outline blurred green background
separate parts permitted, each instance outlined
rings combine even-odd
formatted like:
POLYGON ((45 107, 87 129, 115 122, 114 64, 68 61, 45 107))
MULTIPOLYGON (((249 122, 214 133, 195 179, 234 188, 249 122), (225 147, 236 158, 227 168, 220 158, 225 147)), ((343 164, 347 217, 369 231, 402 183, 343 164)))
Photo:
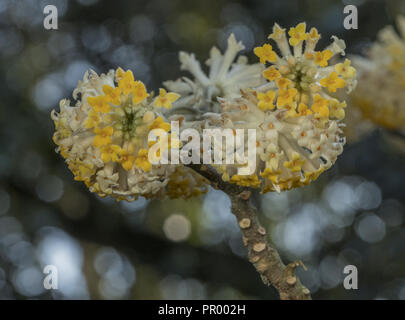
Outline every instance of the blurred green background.
MULTIPOLYGON (((349 53, 362 53, 375 38, 378 30, 394 21, 396 14, 405 12, 405 1, 327 0, 234 1, 214 0, 195 1, 165 0, 108 1, 94 0, 22 0, 16 1, 0 0, 0 299, 254 299, 278 299, 275 290, 264 286, 254 268, 247 262, 236 220, 230 212, 230 202, 223 193, 211 190, 206 196, 186 201, 148 201, 144 199, 129 203, 100 198, 90 193, 81 183, 76 182, 60 156, 55 153, 52 140, 53 124, 49 115, 63 97, 71 97, 72 90, 89 67, 101 73, 118 66, 133 70, 136 78, 144 81, 149 90, 157 90, 163 81, 180 77, 178 50, 193 52, 204 62, 213 44, 223 48, 231 31, 246 45, 245 54, 253 61, 258 61, 252 54, 253 47, 263 43, 275 21, 287 28, 303 21, 318 28, 323 35, 321 46, 327 44, 332 34, 346 39, 349 53), (343 29, 343 7, 353 3, 359 8, 359 30, 343 29), (59 30, 45 30, 43 26, 43 8, 48 4, 57 5, 59 15, 59 30), (59 289, 48 291, 43 288, 43 267, 49 263, 58 267, 59 289)), ((375 130, 361 140, 346 146, 336 165, 308 187, 277 194, 255 195, 255 201, 261 212, 260 218, 271 234, 285 261, 300 259, 307 265, 308 271, 299 270, 299 275, 316 299, 405 299, 405 226, 404 222, 405 158, 388 144, 383 132, 375 130), (344 265, 356 265, 359 271, 359 290, 344 290, 342 283, 344 265)))

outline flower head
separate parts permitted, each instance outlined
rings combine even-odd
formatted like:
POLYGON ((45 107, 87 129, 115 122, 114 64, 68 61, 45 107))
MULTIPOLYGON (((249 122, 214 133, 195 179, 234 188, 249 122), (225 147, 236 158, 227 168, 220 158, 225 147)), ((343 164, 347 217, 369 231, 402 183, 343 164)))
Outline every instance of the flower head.
POLYGON ((157 107, 164 107, 167 109, 173 108, 172 107, 172 103, 176 101, 180 96, 179 94, 171 92, 167 93, 167 92, 165 89, 161 88, 159 94, 159 95, 154 101, 154 105, 157 107))
MULTIPOLYGON (((158 98, 163 103, 157 103, 153 101, 142 82, 134 79, 133 73, 129 70, 125 72, 120 68, 99 76, 93 71, 87 72, 79 83, 73 94, 74 98, 78 100, 75 106, 70 106, 69 100, 63 99, 60 103, 60 112, 53 111, 51 116, 55 124, 55 131, 53 139, 58 146, 57 150, 63 155, 76 180, 85 182, 90 190, 102 196, 110 195, 118 199, 134 200, 140 195, 147 197, 162 197, 167 195, 169 179, 176 171, 175 166, 158 164, 153 166, 149 161, 148 154, 149 149, 148 134, 152 129, 159 128, 169 132, 171 127, 161 112, 161 107, 168 107, 167 102, 173 102, 179 95, 162 90, 158 98)), ((201 187, 202 180, 195 179, 193 186, 198 190, 205 190, 201 187)))
MULTIPOLYGON (((316 179, 324 171, 331 167, 343 149, 345 141, 342 128, 344 125, 340 121, 344 118, 346 103, 331 95, 344 87, 350 92, 356 85, 355 72, 348 59, 340 65, 331 65, 331 58, 338 55, 344 55, 345 43, 333 36, 333 43, 320 52, 316 50, 317 43, 321 36, 314 27, 306 34, 306 23, 301 23, 288 31, 289 38, 287 38, 286 30, 275 23, 273 32, 269 37, 278 46, 264 45, 255 49, 255 54, 259 57, 260 61, 269 66, 262 73, 264 79, 268 81, 263 85, 242 91, 242 96, 222 99, 220 113, 207 113, 204 128, 221 127, 236 129, 256 129, 256 168, 254 173, 247 176, 238 174, 239 165, 216 165, 224 180, 243 186, 258 188, 263 192, 284 190, 305 185, 316 179)), ((234 147, 243 148, 246 157, 248 152, 246 145, 234 147)))
MULTIPOLYGON (((356 71, 350 64, 349 59, 334 66, 330 64, 332 56, 344 55, 345 44, 343 40, 333 37, 333 43, 323 50, 317 51, 316 46, 318 41, 321 37, 316 28, 311 28, 310 32, 306 34, 306 23, 300 23, 296 27, 290 28, 288 40, 286 31, 276 23, 273 28, 273 33, 268 37, 276 43, 281 55, 277 55, 277 59, 270 60, 260 58, 262 63, 271 62, 270 66, 263 72, 263 77, 270 82, 256 89, 259 92, 271 90, 276 91, 277 107, 288 109, 291 116, 295 116, 298 112, 298 108, 301 103, 308 107, 318 117, 325 118, 332 117, 340 120, 342 113, 329 112, 332 99, 337 99, 330 94, 346 87, 349 92, 356 86, 356 71)), ((260 54, 265 46, 258 47, 260 54)), ((271 50, 275 48, 270 46, 271 50)))
MULTIPOLYGON (((353 95, 351 100, 352 104, 360 110, 364 118, 371 121, 375 124, 390 129, 402 130, 405 126, 405 16, 398 16, 397 20, 397 24, 400 34, 398 35, 392 26, 387 26, 378 33, 377 41, 371 47, 367 54, 366 58, 360 57, 355 57, 352 62, 358 71, 360 81, 358 86, 353 95)), ((351 66, 346 62, 342 65, 336 68, 336 72, 345 75, 349 75, 354 72, 351 66)))

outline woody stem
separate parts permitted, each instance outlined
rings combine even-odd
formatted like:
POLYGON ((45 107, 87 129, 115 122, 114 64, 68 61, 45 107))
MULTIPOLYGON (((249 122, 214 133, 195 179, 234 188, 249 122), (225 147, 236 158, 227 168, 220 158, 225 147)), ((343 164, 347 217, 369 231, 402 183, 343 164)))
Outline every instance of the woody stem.
POLYGON ((266 230, 261 226, 257 216, 257 212, 250 199, 251 191, 247 188, 224 182, 219 174, 211 166, 191 164, 190 167, 208 180, 213 187, 224 192, 230 197, 231 203, 231 211, 236 216, 243 238, 244 245, 247 247, 249 260, 259 273, 264 284, 273 286, 278 292, 282 300, 311 300, 310 291, 303 285, 294 272, 296 267, 303 264, 300 262, 294 262, 287 265, 283 263, 277 250, 268 238, 266 234, 266 230))

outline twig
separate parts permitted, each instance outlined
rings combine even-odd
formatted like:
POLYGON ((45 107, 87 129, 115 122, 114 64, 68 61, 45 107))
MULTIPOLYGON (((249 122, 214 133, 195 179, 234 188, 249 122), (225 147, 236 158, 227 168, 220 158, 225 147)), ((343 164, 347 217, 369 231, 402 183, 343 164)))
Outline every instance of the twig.
POLYGON ((271 285, 276 288, 282 300, 311 300, 310 292, 300 281, 294 272, 295 268, 301 265, 303 266, 302 262, 294 262, 287 265, 283 263, 277 250, 271 242, 266 238, 266 231, 261 225, 258 219, 256 210, 252 204, 250 199, 251 191, 247 188, 224 182, 219 174, 211 167, 204 165, 191 164, 190 167, 197 172, 210 181, 211 185, 215 188, 223 191, 230 197, 231 203, 231 211, 236 217, 243 237, 243 241, 248 250, 248 256, 249 260, 254 266, 266 285, 271 285))

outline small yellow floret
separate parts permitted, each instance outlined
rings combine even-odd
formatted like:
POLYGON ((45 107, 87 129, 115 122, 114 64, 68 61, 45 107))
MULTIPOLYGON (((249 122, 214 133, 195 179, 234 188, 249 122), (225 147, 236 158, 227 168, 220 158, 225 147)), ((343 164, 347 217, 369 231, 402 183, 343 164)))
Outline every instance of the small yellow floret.
POLYGON ((101 151, 101 158, 104 163, 106 163, 110 161, 117 162, 119 159, 119 154, 121 151, 121 150, 120 146, 116 145, 109 145, 107 146, 102 148, 101 151))
POLYGON ((257 96, 259 100, 258 105, 259 108, 264 111, 267 110, 272 110, 276 107, 275 106, 273 103, 276 95, 276 92, 272 90, 270 90, 265 93, 258 93, 258 95, 257 96))
POLYGON ((152 166, 148 159, 148 150, 146 149, 140 149, 138 153, 137 157, 135 161, 135 165, 144 171, 149 172, 152 166))
POLYGON ((271 81, 273 81, 281 77, 281 75, 279 71, 273 66, 272 66, 263 71, 263 77, 268 80, 271 81))
POLYGON ((320 35, 318 32, 318 30, 314 27, 312 27, 308 35, 308 37, 312 40, 316 40, 320 39, 321 36, 320 35))
POLYGON ((337 120, 341 120, 345 117, 345 113, 344 108, 346 107, 346 103, 345 101, 341 102, 336 99, 332 99, 330 102, 330 117, 333 117, 339 119, 337 120))
POLYGON ((88 96, 87 101, 91 107, 92 106, 95 111, 97 112, 106 113, 110 112, 110 105, 107 103, 109 102, 106 96, 100 95, 101 96, 93 97, 89 97, 88 96))
POLYGON ((294 97, 295 97, 297 93, 297 89, 293 88, 292 88, 285 90, 281 89, 279 90, 277 102, 277 106, 280 107, 290 104, 293 104, 294 97))
POLYGON ((140 81, 135 81, 133 87, 132 91, 133 97, 133 103, 136 104, 140 103, 141 102, 146 99, 149 95, 147 92, 145 85, 140 81))
POLYGON ((304 40, 307 40, 308 36, 308 35, 306 32, 306 23, 300 23, 294 28, 295 27, 290 28, 289 32, 288 33, 290 37, 289 41, 290 45, 295 46, 299 44, 304 40))
POLYGON ((281 108, 287 110, 285 113, 285 116, 286 118, 291 117, 297 117, 299 115, 296 110, 296 103, 292 103, 294 104, 288 104, 284 106, 280 107, 281 108))
POLYGON ((117 67, 119 68, 117 69, 115 75, 115 79, 117 83, 122 79, 125 73, 125 72, 121 67, 117 67))
POLYGON ((307 105, 303 103, 300 103, 298 107, 298 114, 302 116, 306 116, 312 114, 313 112, 309 109, 307 105))
POLYGON ((268 36, 268 38, 270 38, 274 40, 278 40, 282 38, 285 34, 285 29, 280 27, 277 23, 276 23, 273 28, 273 33, 268 36))
POLYGON ((336 65, 335 66, 335 71, 345 79, 350 79, 355 77, 356 75, 356 70, 355 68, 351 66, 351 62, 349 59, 345 59, 344 63, 340 63, 336 65))
POLYGON ((110 99, 111 100, 109 101, 115 105, 120 105, 120 101, 121 89, 118 87, 114 87, 114 88, 108 85, 103 85, 102 89, 106 96, 106 97, 110 99))
POLYGON ((329 92, 336 92, 337 89, 344 88, 346 84, 344 80, 338 76, 337 72, 331 72, 331 73, 329 76, 329 77, 321 79, 320 82, 321 86, 326 87, 327 87, 329 92))
POLYGON ((255 55, 259 57, 261 63, 265 65, 266 61, 270 62, 274 62, 277 60, 277 56, 275 52, 272 50, 272 46, 268 44, 265 44, 261 47, 256 47, 254 50, 255 55))
POLYGON ((91 128, 95 128, 98 124, 100 120, 100 116, 99 113, 93 110, 90 110, 88 114, 88 116, 84 124, 85 128, 89 129, 91 128))
POLYGON ((326 67, 328 64, 328 60, 333 56, 333 52, 330 50, 324 50, 321 52, 315 52, 314 59, 314 60, 318 65, 322 67, 326 67))
POLYGON ((290 85, 292 81, 286 78, 282 77, 283 78, 280 78, 276 80, 276 84, 279 89, 283 89, 285 90, 290 85))
POLYGON ((314 112, 320 117, 325 118, 329 116, 329 110, 328 105, 329 107, 329 100, 327 99, 322 98, 319 94, 316 94, 314 97, 314 103, 311 108, 313 112, 314 112))
POLYGON ((124 95, 128 95, 133 89, 135 84, 133 73, 129 70, 124 73, 119 81, 118 85, 124 95))
POLYGON ((162 117, 157 117, 149 126, 149 130, 158 129, 162 129, 166 131, 168 131, 171 129, 171 125, 168 123, 164 121, 162 117))
POLYGON ((98 127, 94 129, 94 132, 96 135, 93 141, 93 145, 96 147, 99 147, 110 144, 111 142, 111 137, 113 133, 113 128, 110 126, 108 126, 102 129, 98 128, 98 127))
POLYGON ((131 170, 134 164, 135 158, 135 156, 130 154, 129 154, 127 150, 122 149, 120 152, 119 157, 119 161, 124 169, 127 171, 131 170))
POLYGON ((289 161, 285 161, 283 166, 289 169, 293 172, 297 172, 301 171, 302 166, 305 164, 305 159, 302 159, 302 158, 299 153, 295 152, 294 153, 292 159, 289 161))
POLYGON ((267 179, 276 184, 278 182, 280 174, 283 173, 279 170, 274 170, 271 168, 270 167, 266 167, 266 169, 262 172, 260 174, 262 177, 267 179))
POLYGON ((176 101, 180 96, 179 94, 171 92, 168 93, 165 89, 161 88, 160 87, 159 96, 155 98, 154 103, 155 106, 158 107, 163 107, 167 109, 173 108, 172 107, 172 103, 176 101))

